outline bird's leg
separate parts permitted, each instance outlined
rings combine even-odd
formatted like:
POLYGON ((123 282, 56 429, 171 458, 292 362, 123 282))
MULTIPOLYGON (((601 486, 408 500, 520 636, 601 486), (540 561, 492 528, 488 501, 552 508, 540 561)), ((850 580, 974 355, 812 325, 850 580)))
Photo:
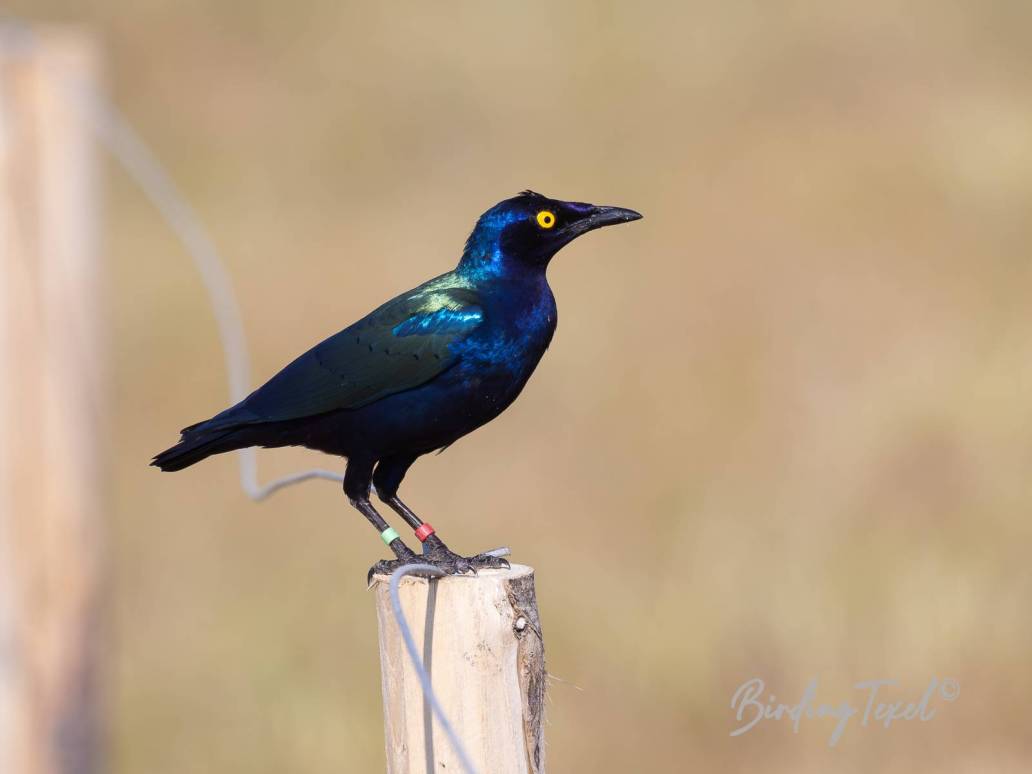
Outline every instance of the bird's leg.
POLYGON ((418 561, 418 555, 405 545, 396 531, 391 528, 375 509, 368 498, 350 500, 351 504, 365 516, 380 534, 385 543, 394 553, 399 560, 418 561))
POLYGON ((423 559, 447 572, 464 573, 485 568, 509 568, 509 563, 506 559, 488 554, 480 554, 470 557, 464 557, 451 551, 429 523, 423 521, 395 495, 387 497, 379 496, 412 527, 423 544, 423 559))
POLYGON ((367 583, 371 582, 373 575, 380 574, 390 575, 398 566, 422 563, 420 557, 402 541, 396 530, 390 527, 375 509, 368 498, 350 499, 351 504, 363 514, 378 531, 382 540, 394 553, 397 559, 391 561, 385 560, 380 560, 369 569, 367 576, 367 583))
POLYGON ((378 497, 398 514, 414 531, 416 536, 423 544, 422 561, 432 564, 449 574, 473 572, 485 568, 506 568, 510 565, 504 558, 482 553, 472 557, 464 557, 452 552, 436 533, 433 527, 423 520, 398 498, 397 489, 405 473, 416 457, 407 455, 386 458, 377 465, 373 480, 378 497))
POLYGON ((398 559, 391 561, 381 560, 371 567, 367 576, 367 582, 371 581, 374 574, 390 574, 399 565, 420 563, 420 557, 402 541, 396 530, 390 527, 374 507, 369 499, 373 462, 351 459, 347 466, 343 488, 353 507, 360 511, 378 532, 384 543, 389 547, 398 559))

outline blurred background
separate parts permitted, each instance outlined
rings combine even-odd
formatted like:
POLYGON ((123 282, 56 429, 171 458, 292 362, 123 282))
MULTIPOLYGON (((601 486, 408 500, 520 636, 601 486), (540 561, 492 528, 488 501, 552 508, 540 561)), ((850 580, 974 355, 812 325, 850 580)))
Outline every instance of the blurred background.
MULTIPOLYGON (((83 24, 101 35, 109 93, 161 156, 227 256, 250 341, 254 383, 391 296, 453 266, 479 212, 522 189, 641 210, 643 222, 590 236, 563 250, 549 271, 561 318, 553 345, 519 401, 491 425, 412 469, 405 497, 463 552, 510 544, 515 560, 535 566, 550 675, 546 739, 550 771, 1018 772, 1032 768, 1027 699, 1032 689, 1032 305, 1032 218, 1032 6, 1019 0, 769 4, 752 2, 447 4, 9 0, 6 10, 30 21, 83 24), (932 676, 957 678, 963 694, 927 721, 864 728, 854 719, 835 748, 826 745, 835 721, 771 722, 733 739, 732 692, 752 676, 792 704, 815 676, 820 702, 864 701, 850 686, 864 679, 898 679, 893 700, 919 698, 932 676)), ((227 404, 226 376, 212 313, 195 270, 157 213, 115 164, 107 164, 103 234, 109 340, 108 623, 102 656, 111 772, 381 772, 384 754, 373 601, 363 579, 382 548, 333 483, 311 482, 254 505, 241 492, 232 455, 169 476, 146 466, 184 427, 227 404)), ((304 467, 341 464, 308 451, 261 452, 262 479, 304 467)))

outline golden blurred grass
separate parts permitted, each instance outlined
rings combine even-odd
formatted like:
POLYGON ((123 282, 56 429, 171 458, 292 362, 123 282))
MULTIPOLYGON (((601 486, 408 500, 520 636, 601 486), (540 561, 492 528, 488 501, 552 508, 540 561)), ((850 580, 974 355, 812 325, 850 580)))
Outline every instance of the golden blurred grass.
MULTIPOLYGON (((88 22, 105 36, 112 93, 167 162, 228 256, 251 340, 256 380, 398 291, 451 266, 477 213, 521 188, 637 208, 646 220, 575 243, 550 270, 562 317, 556 340, 521 400, 496 422, 412 471, 407 495, 461 549, 507 544, 536 569, 551 672, 548 754, 552 771, 1026 771, 1032 763, 1025 704, 1031 688, 1032 331, 1029 203, 1032 199, 1032 13, 1027 2, 723 3, 385 4, 29 0, 12 9, 41 20, 88 22), (825 747, 832 721, 764 727, 732 740, 731 693, 755 675, 786 699, 819 675, 822 700, 842 699, 857 680, 892 677, 918 695, 931 675, 957 677, 964 693, 929 723, 848 729, 836 749, 825 747)), ((112 344, 112 628, 108 661, 114 772, 381 771, 382 740, 373 612, 361 581, 378 545, 333 486, 312 483, 253 506, 237 489, 233 459, 221 458, 176 476, 160 476, 144 463, 185 425, 223 407, 226 387, 211 314, 189 263, 140 195, 112 168, 108 212, 112 344)), ((322 461, 305 452, 264 452, 264 475, 322 461)))

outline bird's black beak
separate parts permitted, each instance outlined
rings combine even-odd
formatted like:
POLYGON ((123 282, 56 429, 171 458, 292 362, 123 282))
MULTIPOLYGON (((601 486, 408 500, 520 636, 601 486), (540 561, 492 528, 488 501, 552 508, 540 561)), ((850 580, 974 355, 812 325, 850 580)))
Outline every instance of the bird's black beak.
POLYGON ((630 209, 608 206, 593 206, 585 216, 574 221, 561 230, 564 243, 590 231, 607 226, 634 221, 644 217, 639 213, 630 209))
POLYGON ((634 221, 644 217, 636 211, 624 208, 605 206, 599 206, 594 208, 593 212, 589 215, 587 219, 591 224, 589 230, 605 226, 634 221))

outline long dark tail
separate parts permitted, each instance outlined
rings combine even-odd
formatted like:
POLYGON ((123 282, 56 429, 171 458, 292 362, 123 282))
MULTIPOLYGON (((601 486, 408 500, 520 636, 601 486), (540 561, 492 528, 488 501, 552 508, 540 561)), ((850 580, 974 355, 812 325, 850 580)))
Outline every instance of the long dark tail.
POLYGON ((182 470, 212 455, 240 448, 248 444, 233 443, 234 430, 224 431, 212 435, 201 433, 191 436, 184 435, 182 439, 174 446, 160 453, 153 458, 151 464, 166 472, 182 470))
POLYGON ((160 453, 153 458, 151 464, 166 472, 182 470, 212 455, 247 447, 254 444, 254 440, 250 438, 246 426, 227 426, 223 424, 212 427, 213 422, 209 420, 184 429, 180 440, 176 445, 160 453))

